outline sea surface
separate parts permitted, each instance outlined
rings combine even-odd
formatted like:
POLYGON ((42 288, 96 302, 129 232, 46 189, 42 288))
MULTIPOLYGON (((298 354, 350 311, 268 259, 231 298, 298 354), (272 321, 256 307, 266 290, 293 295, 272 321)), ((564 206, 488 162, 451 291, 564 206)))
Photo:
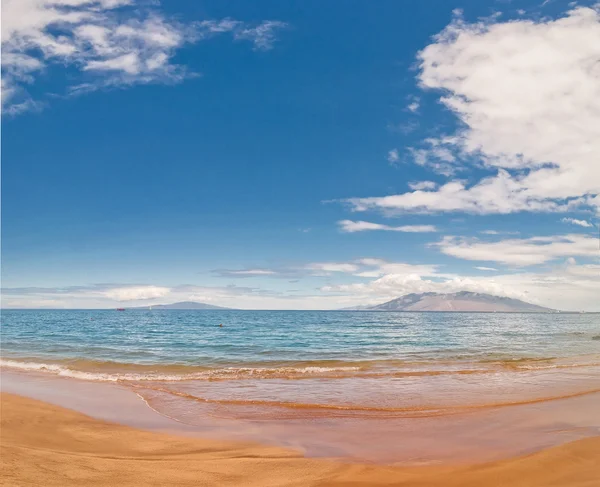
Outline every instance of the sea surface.
MULTIPOLYGON (((208 417, 226 423, 233 421, 273 428, 285 424, 288 429, 308 424, 325 433, 336 422, 364 420, 368 422, 397 419, 399 431, 406 431, 406 420, 448 417, 518 405, 533 405, 600 392, 600 314, 440 313, 291 311, 167 310, 47 310, 3 310, 1 317, 2 367, 91 381, 112 382, 133 389, 149 406, 161 414, 184 424, 201 425, 208 417)), ((327 445, 348 443, 340 438, 327 445)))

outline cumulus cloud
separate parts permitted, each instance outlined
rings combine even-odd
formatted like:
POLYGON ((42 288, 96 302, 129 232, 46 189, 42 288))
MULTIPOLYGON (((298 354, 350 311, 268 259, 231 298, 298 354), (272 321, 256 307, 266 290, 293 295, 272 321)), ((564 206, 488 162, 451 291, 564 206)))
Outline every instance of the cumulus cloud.
POLYGON ((451 175, 452 168, 476 166, 492 174, 472 183, 453 179, 435 191, 416 191, 392 196, 348 199, 355 210, 381 209, 386 211, 496 213, 506 214, 523 211, 536 212, 562 212, 581 207, 600 208, 600 166, 597 162, 600 154, 600 7, 576 7, 557 19, 499 21, 499 17, 471 24, 457 18, 418 55, 420 69, 418 80, 422 88, 442 92, 440 102, 458 118, 459 128, 452 134, 423 141, 423 147, 412 148, 414 162, 451 175))
POLYGON ((600 311, 597 297, 600 293, 600 265, 584 265, 568 264, 554 268, 547 272, 502 274, 491 277, 449 275, 442 277, 428 278, 417 273, 387 274, 368 282, 323 286, 322 291, 326 293, 343 293, 354 297, 355 304, 377 304, 406 294, 428 292, 449 293, 461 291, 468 291, 510 297, 545 306, 565 310, 579 310, 583 309, 600 311))
POLYGON ((445 236, 440 242, 433 244, 444 253, 461 259, 496 262, 517 266, 527 266, 545 263, 563 257, 579 256, 590 257, 598 257, 599 253, 598 239, 589 235, 573 234, 566 235, 533 237, 525 239, 510 239, 493 242, 486 242, 471 238, 445 236))
POLYGON ((52 66, 72 70, 68 77, 77 81, 65 89, 66 93, 76 94, 107 86, 127 86, 143 83, 171 83, 178 82, 191 75, 186 68, 173 62, 174 55, 183 45, 223 33, 229 33, 237 40, 251 41, 255 49, 266 50, 271 48, 277 30, 286 26, 283 22, 267 21, 254 25, 230 19, 185 23, 169 18, 158 9, 157 3, 138 3, 134 0, 5 0, 2 5, 2 112, 12 114, 41 106, 42 102, 31 98, 26 87, 35 83, 37 77, 52 66))
POLYGON ((359 221, 344 220, 337 222, 342 232, 350 233, 375 230, 400 232, 415 233, 436 232, 437 228, 433 225, 414 225, 392 226, 364 221, 359 221))
POLYGON ((580 220, 572 218, 562 218, 561 222, 566 223, 568 223, 588 228, 593 226, 594 225, 585 220, 580 220))

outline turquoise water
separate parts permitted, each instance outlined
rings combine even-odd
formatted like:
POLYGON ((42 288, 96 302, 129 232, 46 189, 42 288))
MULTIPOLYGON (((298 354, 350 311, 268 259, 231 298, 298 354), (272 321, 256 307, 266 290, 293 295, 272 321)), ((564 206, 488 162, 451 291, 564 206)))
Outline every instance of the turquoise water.
POLYGON ((510 450, 517 434, 523 450, 595 434, 600 423, 595 405, 600 389, 600 314, 522 314, 270 311, 82 310, 47 311, 7 310, 2 312, 2 367, 12 374, 26 373, 62 381, 70 379, 115 383, 136 392, 150 408, 185 425, 273 443, 301 447, 310 454, 351 456, 358 458, 390 461, 412 455, 419 444, 425 458, 435 459, 455 450, 456 439, 462 437, 470 455, 494 445, 510 450))
POLYGON ((470 404, 501 404, 574 394, 600 387, 600 314, 532 314, 258 311, 94 310, 65 310, 57 311, 7 310, 2 313, 2 366, 88 380, 118 382, 134 388, 149 400, 174 403, 185 413, 193 402, 212 405, 212 414, 255 417, 277 413, 281 417, 321 414, 326 411, 350 411, 357 414, 388 413, 461 407, 470 404))
POLYGON ((97 366, 114 364, 116 373, 119 364, 161 370, 161 366, 181 366, 180 373, 185 373, 185 366, 211 369, 243 367, 272 368, 285 366, 297 368, 335 366, 373 367, 395 362, 420 363, 451 362, 456 366, 496 360, 538 359, 566 358, 599 353, 600 341, 592 339, 600 333, 600 314, 402 313, 372 312, 246 311, 219 311, 129 310, 122 312, 111 310, 82 311, 78 310, 4 310, 2 314, 2 346, 4 359, 30 359, 32 363, 56 363, 84 367, 86 361, 97 362, 97 366))

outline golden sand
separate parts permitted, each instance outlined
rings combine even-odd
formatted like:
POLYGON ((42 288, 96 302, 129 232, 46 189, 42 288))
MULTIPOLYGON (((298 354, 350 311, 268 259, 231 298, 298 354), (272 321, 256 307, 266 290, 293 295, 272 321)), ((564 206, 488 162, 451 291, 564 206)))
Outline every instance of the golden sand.
POLYGON ((542 487, 575 486, 596 487, 600 485, 600 437, 585 439, 529 455, 491 463, 468 466, 392 467, 352 464, 306 458, 291 450, 263 446, 255 444, 193 439, 137 430, 129 427, 99 421, 73 411, 3 392, 1 399, 0 462, 0 485, 13 486, 228 486, 268 487, 275 486, 363 487, 370 486, 437 486, 456 487, 483 486, 542 487))

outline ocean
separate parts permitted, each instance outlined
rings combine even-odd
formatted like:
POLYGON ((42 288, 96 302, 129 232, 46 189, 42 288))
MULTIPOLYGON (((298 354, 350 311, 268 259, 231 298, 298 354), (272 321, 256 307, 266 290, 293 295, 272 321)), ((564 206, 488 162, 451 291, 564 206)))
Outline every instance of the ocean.
POLYGON ((201 425, 209 418, 220 421, 263 425, 265 430, 284 424, 289 428, 303 424, 331 426, 335 421, 396 419, 449 417, 477 410, 495 410, 507 406, 535 404, 593 393, 600 390, 600 314, 427 313, 326 311, 140 310, 117 311, 113 310, 3 310, 2 315, 2 367, 89 381, 112 382, 131 389, 159 413, 184 424, 201 425))

